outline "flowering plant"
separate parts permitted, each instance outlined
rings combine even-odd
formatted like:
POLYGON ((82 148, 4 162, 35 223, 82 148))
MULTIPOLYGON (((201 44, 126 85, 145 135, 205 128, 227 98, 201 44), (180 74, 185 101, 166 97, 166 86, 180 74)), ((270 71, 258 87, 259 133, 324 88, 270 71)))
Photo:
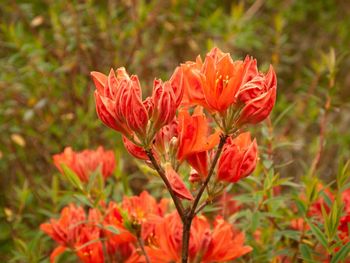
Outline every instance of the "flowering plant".
MULTIPOLYGON (((54 156, 54 162, 57 167, 80 192, 79 196, 84 206, 71 203, 62 210, 60 217, 41 225, 41 229, 59 244, 51 254, 51 261, 67 250, 73 251, 83 262, 225 262, 242 257, 252 252, 253 248, 245 243, 245 233, 226 219, 230 216, 237 215, 241 208, 227 191, 234 188, 254 171, 258 162, 258 144, 247 129, 267 119, 274 106, 276 98, 277 78, 272 65, 266 73, 259 71, 256 60, 248 56, 243 60, 233 60, 230 55, 214 47, 203 60, 198 56, 195 61, 186 62, 177 67, 168 81, 154 79, 152 95, 143 100, 141 85, 136 75, 129 75, 125 68, 111 69, 108 75, 93 71, 91 75, 96 88, 95 93, 96 110, 99 118, 106 126, 120 133, 126 150, 134 157, 144 163, 154 176, 159 176, 170 197, 155 199, 146 190, 137 196, 124 196, 120 202, 108 199, 104 187, 116 166, 114 154, 100 147, 95 151, 74 152, 71 148, 66 148, 63 153, 54 156), (207 205, 217 204, 218 210, 206 211, 207 205)), ((330 238, 340 232, 342 242, 347 242, 349 215, 339 217, 342 209, 328 205, 319 197, 315 195, 316 183, 312 183, 311 193, 303 198, 308 200, 310 205, 304 214, 321 217, 331 225, 327 230, 330 238), (332 213, 338 214, 336 228, 333 219, 332 213)), ((278 195, 281 190, 277 182, 283 179, 266 171, 267 177, 264 183, 264 190, 259 201, 258 210, 267 208, 268 196, 278 195)), ((305 234, 309 230, 319 235, 319 228, 306 218, 294 218, 289 227, 305 234)), ((333 239, 325 240, 321 245, 327 245, 330 254, 339 249, 339 242, 331 249, 328 245, 333 239)), ((326 200, 349 200, 348 194, 336 197, 330 194, 326 200)), ((280 253, 278 260, 295 260, 294 256, 288 257, 280 253)), ((259 238, 259 228, 253 234, 259 238)), ((276 224, 273 217, 269 217, 272 223, 276 224)))

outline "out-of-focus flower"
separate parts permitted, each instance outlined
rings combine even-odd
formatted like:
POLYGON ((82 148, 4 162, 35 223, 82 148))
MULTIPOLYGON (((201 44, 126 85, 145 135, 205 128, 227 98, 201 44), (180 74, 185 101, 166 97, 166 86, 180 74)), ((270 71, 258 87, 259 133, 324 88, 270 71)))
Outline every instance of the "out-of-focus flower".
POLYGON ((60 245, 51 253, 50 259, 53 263, 54 261, 55 257, 64 252, 68 248, 73 248, 75 244, 82 232, 81 225, 86 219, 85 213, 82 207, 77 207, 71 204, 61 210, 61 215, 59 219, 50 219, 49 223, 44 223, 40 225, 40 229, 48 235, 60 245))
POLYGON ((139 196, 132 196, 130 197, 124 196, 122 203, 122 207, 127 213, 131 220, 140 223, 145 222, 150 215, 155 215, 164 216, 167 209, 167 205, 168 201, 167 199, 162 199, 158 204, 154 197, 150 195, 147 191, 143 191, 139 196))
POLYGON ((104 263, 104 258, 102 241, 101 243, 100 239, 100 229, 95 226, 96 227, 90 227, 86 225, 85 225, 81 227, 82 231, 76 243, 75 244, 75 250, 77 255, 82 262, 87 263, 104 263))
POLYGON ((219 136, 220 132, 218 131, 214 132, 213 134, 209 134, 209 126, 208 121, 206 117, 203 112, 201 107, 196 107, 192 115, 185 109, 181 109, 179 113, 178 120, 178 140, 179 145, 178 148, 177 157, 180 162, 187 160, 189 163, 200 175, 205 177, 207 174, 207 160, 208 156, 207 151, 213 149, 218 143, 220 138, 219 136))
POLYGON ((144 191, 138 196, 134 196, 130 197, 124 196, 121 206, 123 210, 127 212, 128 219, 131 223, 133 225, 141 226, 141 235, 144 240, 149 240, 147 239, 153 238, 155 225, 159 218, 163 217, 167 209, 169 199, 161 199, 159 203, 146 191, 144 191))
POLYGON ((117 204, 111 201, 106 207, 102 202, 103 214, 97 208, 90 208, 87 217, 82 207, 77 207, 72 204, 62 209, 60 219, 52 219, 47 223, 42 224, 40 228, 60 245, 51 253, 50 259, 53 263, 56 257, 68 249, 75 252, 81 261, 85 263, 104 262, 103 245, 103 241, 109 258, 116 261, 121 260, 124 262, 142 262, 140 255, 136 250, 134 244, 136 240, 135 236, 124 227, 123 219, 121 215, 117 204))
POLYGON ((172 189, 178 197, 189 200, 193 200, 193 197, 191 193, 187 188, 185 184, 178 173, 174 170, 170 164, 166 164, 165 170, 165 174, 172 188, 172 189))
MULTIPOLYGON (((231 225, 220 218, 215 219, 213 231, 205 217, 201 216, 202 217, 195 217, 192 224, 191 231, 189 249, 189 262, 222 262, 235 259, 251 251, 251 247, 247 246, 244 246, 244 234, 234 231, 231 225)), ((151 262, 180 262, 181 257, 182 233, 182 223, 177 213, 173 213, 163 218, 163 220, 156 227, 156 239, 155 243, 147 247, 146 249, 151 260, 151 262)))
POLYGON ((241 134, 234 139, 229 138, 226 145, 224 146, 223 151, 218 163, 218 169, 217 176, 218 180, 221 180, 229 182, 236 182, 241 179, 247 176, 254 171, 257 162, 258 154, 257 144, 255 139, 251 142, 251 137, 249 132, 241 134))
POLYGON ((135 257, 135 249, 133 244, 136 240, 135 236, 125 228, 123 218, 120 211, 119 207, 115 202, 110 202, 106 208, 105 214, 103 218, 102 225, 104 226, 102 232, 101 230, 101 235, 106 238, 106 249, 110 259, 119 260, 126 262, 127 259, 135 257), (113 231, 108 230, 112 228, 118 232, 118 234, 113 231))
POLYGON ((240 204, 235 200, 233 195, 229 193, 225 192, 220 196, 219 196, 217 201, 219 206, 221 209, 220 211, 223 218, 226 218, 234 214, 240 210, 241 208, 240 204))
POLYGON ((51 254, 50 261, 54 262, 56 257, 68 249, 70 249, 77 252, 77 256, 85 263, 99 262, 103 262, 102 244, 98 240, 100 234, 100 230, 96 225, 99 216, 95 210, 90 210, 88 218, 87 219, 83 207, 77 207, 72 204, 62 209, 61 215, 59 219, 51 219, 49 223, 41 224, 40 228, 43 231, 58 243, 59 245, 51 254), (96 242, 84 246, 84 244, 96 239, 96 242))
POLYGON ((101 167, 102 174, 105 179, 113 174, 116 164, 115 157, 113 151, 105 151, 101 146, 94 150, 86 150, 79 152, 74 152, 71 147, 66 147, 63 153, 54 155, 53 158, 55 166, 63 173, 62 164, 65 165, 76 173, 79 178, 84 182, 88 182, 91 173, 95 172, 98 167, 101 167))

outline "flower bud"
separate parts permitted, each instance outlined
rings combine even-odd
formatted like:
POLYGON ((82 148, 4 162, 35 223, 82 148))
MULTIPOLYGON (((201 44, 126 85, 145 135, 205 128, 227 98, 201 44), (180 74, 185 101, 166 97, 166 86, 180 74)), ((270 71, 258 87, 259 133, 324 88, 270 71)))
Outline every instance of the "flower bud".
POLYGON ((148 114, 146 109, 141 100, 141 88, 137 76, 131 76, 130 80, 131 80, 125 88, 123 95, 120 99, 120 109, 124 117, 128 127, 142 137, 146 136, 146 130, 148 122, 148 114))
POLYGON ((237 122, 238 125, 241 125, 249 123, 254 124, 258 123, 265 119, 270 113, 275 103, 276 98, 276 94, 277 82, 276 75, 271 65, 267 75, 260 74, 253 77, 248 77, 249 81, 244 84, 240 89, 237 95, 237 99, 244 104, 244 105, 239 118, 237 122))
POLYGON ((164 82, 163 84, 161 80, 155 80, 154 85, 152 98, 154 107, 153 109, 152 120, 154 123, 154 128, 156 132, 165 125, 169 124, 173 120, 175 116, 176 110, 176 100, 175 95, 171 87, 170 82, 164 82))

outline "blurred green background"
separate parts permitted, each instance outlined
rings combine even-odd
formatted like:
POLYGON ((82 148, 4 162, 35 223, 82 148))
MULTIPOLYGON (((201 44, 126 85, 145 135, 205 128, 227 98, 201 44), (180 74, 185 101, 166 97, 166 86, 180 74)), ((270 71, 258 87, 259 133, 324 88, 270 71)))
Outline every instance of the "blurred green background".
MULTIPOLYGON (((297 178, 315 165, 318 174, 327 181, 333 177, 339 161, 350 157, 350 59, 349 55, 350 33, 350 2, 346 0, 317 0, 313 1, 295 0, 218 1, 214 0, 165 1, 161 0, 82 1, 24 1, 2 0, 0 4, 0 204, 0 259, 9 259, 14 252, 23 251, 33 263, 42 258, 38 226, 47 216, 40 208, 52 206, 52 201, 48 196, 48 186, 57 183, 51 176, 57 173, 52 164, 51 154, 61 152, 66 145, 78 150, 103 145, 107 148, 122 149, 119 135, 102 124, 96 116, 93 98, 93 87, 89 72, 94 70, 107 73, 111 67, 125 66, 128 72, 139 76, 146 95, 151 90, 153 78, 158 77, 166 80, 178 64, 187 60, 194 60, 198 54, 204 55, 213 45, 241 60, 247 54, 257 57, 260 69, 266 70, 271 62, 278 73, 278 99, 270 121, 257 128, 256 135, 263 146, 267 142, 274 154, 276 168, 284 176, 297 178)), ((122 158, 127 167, 129 156, 122 153, 122 158)))

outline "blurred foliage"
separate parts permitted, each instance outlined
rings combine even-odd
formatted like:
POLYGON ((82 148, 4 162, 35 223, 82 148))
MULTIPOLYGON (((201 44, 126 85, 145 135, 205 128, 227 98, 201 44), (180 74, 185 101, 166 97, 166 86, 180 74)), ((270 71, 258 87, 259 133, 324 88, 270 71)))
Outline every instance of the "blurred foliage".
MULTIPOLYGON (((150 90, 154 77, 169 78, 176 65, 187 60, 193 60, 197 54, 205 54, 209 48, 215 45, 237 58, 242 58, 247 54, 257 57, 261 69, 267 69, 269 63, 273 64, 278 73, 278 100, 271 119, 256 131, 262 149, 264 165, 268 167, 273 160, 276 172, 295 181, 312 170, 312 174, 318 174, 328 182, 335 178, 339 161, 350 158, 350 73, 350 59, 348 54, 350 39, 350 3, 345 0, 304 1, 300 0, 263 0, 249 1, 175 0, 65 1, 44 0, 24 1, 3 0, 0 6, 0 186, 0 258, 9 260, 15 251, 24 257, 17 258, 16 262, 38 262, 47 256, 48 251, 44 250, 38 225, 51 215, 49 211, 59 211, 61 204, 67 202, 57 171, 53 168, 51 156, 70 144, 74 149, 95 148, 101 144, 118 152, 120 166, 118 175, 124 183, 124 190, 132 178, 139 177, 140 173, 121 146, 119 135, 103 126, 96 116, 93 98, 93 89, 89 74, 93 70, 108 72, 111 67, 125 66, 130 73, 138 74, 146 93, 150 90)), ((142 188, 142 181, 136 180, 131 184, 136 192, 142 188)))

